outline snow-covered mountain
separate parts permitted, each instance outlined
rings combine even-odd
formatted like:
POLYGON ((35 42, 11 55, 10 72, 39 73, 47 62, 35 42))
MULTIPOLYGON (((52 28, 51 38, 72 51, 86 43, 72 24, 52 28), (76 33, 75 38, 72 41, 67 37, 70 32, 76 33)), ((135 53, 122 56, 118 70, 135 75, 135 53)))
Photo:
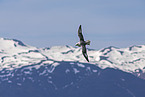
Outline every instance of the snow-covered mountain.
MULTIPOLYGON (((1 66, 0 67, 1 69, 6 68, 10 70, 17 68, 21 68, 23 66, 31 65, 39 63, 44 64, 44 63, 53 64, 53 66, 55 66, 59 65, 56 61, 66 61, 77 62, 88 63, 82 55, 81 48, 77 48, 69 46, 56 46, 49 48, 38 48, 27 45, 18 40, 14 39, 10 39, 0 38, 0 62, 1 66)), ((111 46, 107 48, 105 48, 101 50, 95 50, 89 49, 88 52, 89 57, 90 61, 90 64, 93 64, 103 69, 106 68, 114 68, 119 69, 123 71, 132 73, 134 72, 138 72, 141 70, 144 74, 145 70, 145 45, 141 45, 139 46, 134 46, 127 48, 121 48, 121 49, 114 47, 111 46)), ((39 68, 41 65, 37 66, 35 66, 35 68, 39 68)))
POLYGON ((115 47, 111 47, 105 48, 100 50, 88 49, 88 53, 90 61, 89 64, 83 57, 81 52, 81 48, 77 48, 69 46, 56 46, 49 48, 38 48, 27 45, 20 41, 15 39, 0 38, 0 97, 43 97, 103 97, 145 97, 145 78, 144 74, 145 70, 145 45, 135 46, 120 49, 115 47))

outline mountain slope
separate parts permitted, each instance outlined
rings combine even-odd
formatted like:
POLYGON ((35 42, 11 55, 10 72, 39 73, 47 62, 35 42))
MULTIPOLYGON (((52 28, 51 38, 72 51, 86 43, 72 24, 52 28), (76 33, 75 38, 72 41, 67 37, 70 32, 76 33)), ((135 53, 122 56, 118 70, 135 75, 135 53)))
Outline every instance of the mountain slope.
MULTIPOLYGON (((83 56, 82 55, 81 48, 76 48, 69 46, 56 46, 49 48, 45 48, 43 49, 30 46, 25 44, 18 40, 13 39, 9 40, 11 39, 0 38, 0 55, 1 59, 0 61, 1 65, 1 69, 5 68, 10 69, 19 68, 26 65, 30 65, 38 63, 54 63, 54 66, 58 64, 54 62, 57 61, 70 61, 75 62, 79 61, 80 62, 87 63, 83 56)), ((105 48, 101 50, 93 50, 89 49, 88 52, 90 63, 98 66, 103 69, 108 67, 111 68, 115 68, 119 69, 123 71, 132 73, 134 72, 138 72, 141 70, 144 74, 145 70, 145 45, 142 45, 138 46, 131 46, 133 47, 118 49, 120 48, 111 47, 105 48)))
POLYGON ((28 69, 32 66, 28 66, 21 68, 13 70, 4 70, 0 72, 0 75, 4 75, 10 72, 11 72, 11 76, 4 76, 0 78, 0 95, 3 97, 33 97, 31 96, 40 97, 81 97, 79 96, 88 97, 118 97, 144 97, 145 95, 145 91, 144 93, 145 87, 145 81, 139 78, 132 75, 133 74, 123 72, 123 71, 112 69, 102 69, 90 64, 85 63, 81 64, 77 62, 73 63, 69 62, 59 62, 60 65, 55 68, 53 72, 51 72, 53 66, 49 64, 45 64, 38 69, 34 68, 30 70, 28 69))
POLYGON ((144 72, 145 66, 144 62, 145 52, 145 45, 137 46, 133 46, 128 48, 124 48, 120 49, 115 47, 111 47, 105 48, 101 50, 95 50, 89 49, 88 53, 90 61, 89 63, 85 60, 81 53, 81 48, 77 48, 69 46, 56 46, 49 48, 38 48, 27 45, 20 41, 15 39, 10 39, 0 38, 0 93, 0 97, 43 97, 99 97, 145 97, 145 91, 144 93, 145 87, 144 72))

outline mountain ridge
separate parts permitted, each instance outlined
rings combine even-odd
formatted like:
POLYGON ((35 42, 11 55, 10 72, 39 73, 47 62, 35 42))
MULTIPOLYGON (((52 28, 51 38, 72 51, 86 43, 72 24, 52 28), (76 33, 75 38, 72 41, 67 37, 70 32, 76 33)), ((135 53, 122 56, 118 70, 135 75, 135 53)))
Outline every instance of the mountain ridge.
POLYGON ((144 45, 138 46, 134 46, 127 48, 120 49, 112 46, 98 50, 88 49, 88 54, 91 61, 90 63, 86 62, 82 55, 81 48, 78 48, 70 46, 55 46, 48 48, 38 48, 27 45, 20 41, 16 40, 0 38, 0 96, 5 97, 48 97, 91 97, 107 97, 105 96, 112 97, 145 97, 145 79, 144 69, 142 65, 144 62, 144 45))
MULTIPOLYGON (((42 60, 46 60, 46 62, 51 61, 70 61, 74 62, 78 61, 80 62, 87 63, 82 55, 81 50, 81 48, 78 48, 66 45, 67 46, 55 46, 48 48, 38 48, 31 46, 27 45, 20 41, 15 39, 12 39, 0 38, 0 42, 1 60, 1 68, 8 68, 12 69, 11 67, 6 64, 17 64, 17 66, 11 66, 14 68, 19 68, 19 65, 23 66, 38 63, 42 60)), ((143 70, 141 71, 145 72, 145 45, 141 45, 139 46, 132 46, 128 48, 119 48, 111 46, 100 50, 95 50, 89 49, 88 52, 90 63, 98 66, 101 68, 108 68, 106 67, 113 68, 117 68, 126 72, 135 72, 138 70, 143 70)))

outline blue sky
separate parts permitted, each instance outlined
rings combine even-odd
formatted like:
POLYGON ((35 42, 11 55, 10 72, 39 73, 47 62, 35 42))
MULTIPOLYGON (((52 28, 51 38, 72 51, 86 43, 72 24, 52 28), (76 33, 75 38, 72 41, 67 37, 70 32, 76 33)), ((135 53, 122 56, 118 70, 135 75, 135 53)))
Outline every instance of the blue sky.
POLYGON ((77 34, 77 30, 80 24, 82 25, 83 31, 84 36, 86 40, 91 40, 91 46, 88 48, 99 49, 110 46, 114 46, 122 48, 123 47, 127 47, 133 45, 138 45, 145 44, 145 0, 0 0, 0 37, 12 38, 20 40, 30 45, 38 47, 49 47, 57 45, 69 45, 74 46, 77 41, 79 40, 77 34))

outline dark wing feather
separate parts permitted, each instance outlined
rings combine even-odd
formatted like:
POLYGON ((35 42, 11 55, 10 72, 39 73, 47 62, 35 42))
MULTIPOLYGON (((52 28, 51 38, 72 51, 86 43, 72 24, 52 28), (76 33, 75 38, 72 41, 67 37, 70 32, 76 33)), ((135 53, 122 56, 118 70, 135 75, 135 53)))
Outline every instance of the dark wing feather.
POLYGON ((82 51, 83 55, 88 62, 89 62, 89 61, 86 49, 85 45, 82 46, 82 51))
POLYGON ((84 41, 84 36, 83 38, 81 26, 80 24, 78 31, 78 35, 80 39, 80 41, 84 41))

